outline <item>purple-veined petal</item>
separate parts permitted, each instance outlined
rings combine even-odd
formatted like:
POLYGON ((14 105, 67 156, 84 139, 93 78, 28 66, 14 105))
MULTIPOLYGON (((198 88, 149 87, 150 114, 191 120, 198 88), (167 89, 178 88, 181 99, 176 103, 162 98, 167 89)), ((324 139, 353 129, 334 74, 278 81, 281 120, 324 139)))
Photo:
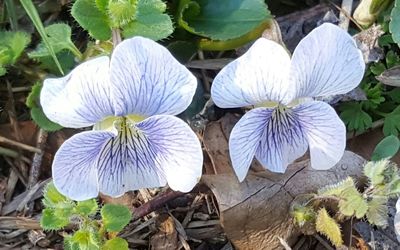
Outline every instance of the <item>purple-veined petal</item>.
POLYGON ((265 130, 268 122, 271 118, 274 109, 264 108, 256 108, 246 113, 235 125, 229 137, 229 149, 232 166, 239 180, 242 181, 245 179, 247 173, 263 135, 265 134, 265 130))
POLYGON ((43 110, 47 117, 52 121, 58 123, 64 127, 77 128, 90 126, 100 121, 107 116, 112 116, 114 112, 110 97, 109 65, 109 61, 108 57, 99 57, 83 63, 76 67, 71 73, 64 77, 60 78, 50 78, 45 80, 41 91, 40 100, 43 110))
POLYGON ((265 132, 257 149, 256 154, 256 159, 266 168, 273 172, 284 173, 288 165, 301 156, 307 151, 308 145, 302 126, 300 123, 298 115, 291 109, 279 107, 280 108, 275 109, 266 123, 265 132))
POLYGON ((223 68, 215 78, 212 85, 211 92, 212 98, 215 104, 222 108, 228 108, 241 107, 251 105, 255 105, 270 101, 287 103, 291 101, 293 89, 289 87, 288 74, 290 67, 290 57, 284 48, 280 45, 263 37, 257 40, 245 54, 223 68))
POLYGON ((110 67, 111 81, 113 85, 112 93, 115 110, 117 116, 132 114, 136 114, 144 116, 150 116, 156 114, 166 114, 175 115, 184 111, 190 104, 195 93, 197 85, 197 80, 188 69, 179 63, 170 53, 167 49, 155 42, 149 39, 140 37, 136 37, 122 41, 116 48, 112 55, 110 67))
POLYGON ((309 145, 311 161, 311 166, 315 169, 325 170, 330 168, 340 161, 344 153, 346 142, 346 131, 345 126, 332 107, 324 102, 314 101, 298 105, 293 110, 297 115, 303 131, 309 145))
POLYGON ((114 133, 102 131, 87 131, 75 135, 65 141, 55 155, 52 167, 53 180, 55 185, 60 192, 66 196, 74 200, 85 200, 96 197, 98 196, 99 190, 97 170, 97 161, 99 153, 102 148, 104 143, 114 137, 114 133))
POLYGON ((297 88, 296 98, 307 97, 315 97, 341 94, 345 94, 358 86, 364 75, 365 66, 361 52, 357 47, 355 42, 351 36, 344 30, 332 24, 326 23, 311 31, 304 39, 302 39, 294 51, 292 58, 290 74, 291 78, 291 84, 297 88))
POLYGON ((188 192, 193 188, 200 178, 202 171, 202 162, 203 160, 201 147, 198 139, 188 125, 181 120, 173 116, 167 115, 157 115, 148 118, 141 122, 131 127, 123 127, 118 136, 108 142, 101 151, 99 159, 99 172, 100 192, 113 196, 119 196, 129 190, 136 190, 142 188, 146 188, 164 186, 167 182, 172 189, 184 192, 188 192))

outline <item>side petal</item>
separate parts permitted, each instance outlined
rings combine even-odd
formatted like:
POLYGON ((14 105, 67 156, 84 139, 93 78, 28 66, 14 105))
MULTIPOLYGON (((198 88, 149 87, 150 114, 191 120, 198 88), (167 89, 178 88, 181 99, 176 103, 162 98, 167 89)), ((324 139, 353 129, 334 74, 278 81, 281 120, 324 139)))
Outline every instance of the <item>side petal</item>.
POLYGON ((213 100, 216 105, 222 108, 233 108, 259 104, 270 101, 279 102, 286 102, 291 101, 291 96, 287 78, 290 66, 290 57, 283 47, 276 43, 265 38, 261 38, 257 40, 245 54, 223 68, 214 79, 211 89, 211 95, 213 100))
POLYGON ((296 98, 306 97, 315 97, 341 94, 345 94, 358 86, 364 75, 365 66, 361 52, 357 47, 355 42, 351 36, 344 30, 332 24, 325 23, 312 31, 304 38, 300 42, 293 53, 290 73, 291 79, 291 84, 296 87, 297 91, 296 98))
POLYGON ((104 143, 114 136, 114 134, 110 132, 86 131, 75 135, 65 141, 55 155, 52 167, 53 180, 55 185, 60 192, 71 199, 79 201, 97 197, 99 192, 97 172, 97 159, 100 151, 104 143))
POLYGON ((116 115, 138 114, 144 116, 150 116, 156 114, 166 114, 175 115, 184 111, 190 104, 195 93, 197 85, 197 81, 193 74, 176 60, 167 49, 155 42, 149 39, 140 37, 123 40, 115 49, 112 56, 110 69, 113 86, 112 93, 114 100, 114 104, 116 111, 116 115))
POLYGON ((256 155, 257 160, 266 168, 273 172, 284 173, 288 165, 301 156, 307 151, 308 145, 304 132, 297 113, 290 109, 275 109, 270 118, 267 122, 264 134, 257 150, 256 155))
POLYGON ((246 176, 252 161, 258 148, 266 129, 268 122, 271 118, 274 109, 264 108, 255 108, 246 113, 235 125, 229 137, 229 150, 232 166, 240 182, 244 180, 246 176))
POLYGON ((198 181, 201 175, 203 158, 199 141, 194 133, 187 124, 175 117, 167 115, 155 115, 131 127, 123 126, 120 130, 119 136, 108 141, 105 147, 101 150, 98 167, 100 187, 100 192, 104 193, 111 196, 119 196, 130 190, 136 190, 142 188, 147 188, 164 186, 167 182, 172 189, 185 192, 190 191, 198 181))
POLYGON ((346 131, 345 126, 332 107, 324 102, 316 101, 300 104, 294 108, 294 111, 297 115, 309 145, 311 160, 311 166, 315 169, 325 170, 330 168, 340 161, 344 153, 346 142, 346 131))
POLYGON ((49 119, 65 127, 76 128, 91 126, 106 117, 114 114, 113 108, 110 99, 109 65, 109 61, 108 57, 99 57, 83 63, 76 67, 71 73, 64 77, 60 78, 51 78, 44 81, 40 97, 40 101, 44 112, 49 119))

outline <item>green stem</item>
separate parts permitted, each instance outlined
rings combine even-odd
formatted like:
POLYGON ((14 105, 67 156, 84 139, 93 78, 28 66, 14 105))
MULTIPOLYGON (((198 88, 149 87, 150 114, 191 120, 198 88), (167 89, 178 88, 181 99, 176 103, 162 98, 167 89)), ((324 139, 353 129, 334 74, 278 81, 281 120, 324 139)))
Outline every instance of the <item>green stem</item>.
POLYGON ((390 113, 386 113, 376 110, 372 110, 373 113, 383 117, 387 117, 389 114, 390 113))
POLYGON ((74 56, 78 58, 79 61, 82 61, 83 59, 83 55, 79 50, 74 44, 71 44, 69 47, 70 51, 74 54, 74 56))

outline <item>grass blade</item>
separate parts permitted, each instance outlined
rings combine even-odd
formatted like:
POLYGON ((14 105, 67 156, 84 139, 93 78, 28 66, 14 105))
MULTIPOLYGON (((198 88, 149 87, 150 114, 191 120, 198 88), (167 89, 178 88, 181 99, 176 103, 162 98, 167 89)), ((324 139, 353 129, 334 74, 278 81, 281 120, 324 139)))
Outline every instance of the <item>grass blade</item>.
POLYGON ((62 75, 64 75, 64 73, 61 66, 51 45, 49 41, 42 22, 36 9, 32 1, 30 0, 20 0, 20 1, 28 15, 32 21, 40 35, 42 39, 50 53, 58 68, 62 75))
POLYGON ((9 17, 11 28, 13 30, 18 30, 18 22, 16 14, 15 7, 13 0, 5 0, 6 10, 7 8, 7 13, 9 17))

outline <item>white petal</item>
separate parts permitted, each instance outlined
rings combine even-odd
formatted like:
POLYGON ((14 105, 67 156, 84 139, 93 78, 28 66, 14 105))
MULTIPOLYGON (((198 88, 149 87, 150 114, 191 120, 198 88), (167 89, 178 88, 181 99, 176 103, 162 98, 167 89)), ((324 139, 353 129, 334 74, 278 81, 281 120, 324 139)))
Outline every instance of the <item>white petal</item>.
POLYGON ((324 170, 332 167, 340 161, 344 153, 346 142, 346 131, 345 126, 332 107, 324 102, 314 101, 299 105, 294 108, 294 111, 297 115, 309 144, 311 160, 311 166, 316 169, 324 170))
POLYGON ((257 160, 266 168, 274 172, 284 173, 288 165, 305 153, 308 147, 308 144, 305 137, 304 132, 300 123, 298 115, 293 110, 289 109, 284 110, 275 109, 270 118, 267 122, 264 135, 257 150, 256 155, 257 160))
POLYGON ((265 38, 261 38, 257 40, 245 54, 223 68, 215 78, 212 85, 211 92, 212 98, 216 105, 222 108, 228 108, 241 107, 250 105, 254 105, 269 101, 280 102, 287 102, 291 101, 293 89, 288 85, 288 74, 290 66, 290 57, 283 47, 276 43, 265 38))
POLYGON ((164 186, 167 182, 172 189, 186 192, 191 190, 198 181, 201 175, 203 158, 199 141, 194 133, 187 124, 175 117, 167 115, 158 115, 148 118, 135 126, 130 128, 124 127, 118 136, 107 143, 100 153, 98 166, 99 172, 100 192, 104 193, 111 196, 119 196, 130 190, 136 190, 142 188, 147 188, 164 186))
POLYGON ((65 141, 55 155, 52 168, 53 180, 55 185, 60 192, 66 196, 74 200, 86 200, 92 198, 97 197, 99 191, 97 175, 97 167, 96 169, 98 155, 104 143, 110 138, 114 136, 114 134, 109 132, 87 131, 75 135, 69 139, 65 141))
POLYGON ((78 66, 69 74, 62 78, 51 78, 45 80, 41 92, 40 101, 44 112, 51 121, 58 123, 64 127, 77 128, 90 126, 106 117, 114 114, 113 108, 110 99, 109 65, 109 61, 108 57, 99 57, 83 63, 78 66))
POLYGON ((311 31, 305 38, 300 41, 293 54, 291 68, 290 72, 291 76, 291 84, 297 88, 297 97, 315 97, 339 94, 345 94, 358 86, 363 77, 365 66, 361 52, 357 47, 355 42, 351 36, 344 30, 332 24, 326 23, 311 31))
POLYGON ((262 137, 265 133, 266 126, 272 115, 274 109, 260 108, 256 108, 246 113, 236 124, 232 130, 229 140, 229 149, 232 166, 240 182, 244 180, 253 159, 256 151, 259 146, 262 137))
POLYGON ((116 115, 136 114, 146 116, 157 114, 169 114, 174 115, 183 112, 190 104, 194 95, 197 85, 197 80, 191 73, 173 57, 167 49, 150 39, 139 37, 130 38, 125 40, 117 46, 113 53, 111 60, 111 81, 113 84, 113 91, 114 104, 116 111, 116 115))
POLYGON ((400 198, 399 198, 396 203, 396 213, 394 217, 394 228, 397 240, 400 242, 400 198))

